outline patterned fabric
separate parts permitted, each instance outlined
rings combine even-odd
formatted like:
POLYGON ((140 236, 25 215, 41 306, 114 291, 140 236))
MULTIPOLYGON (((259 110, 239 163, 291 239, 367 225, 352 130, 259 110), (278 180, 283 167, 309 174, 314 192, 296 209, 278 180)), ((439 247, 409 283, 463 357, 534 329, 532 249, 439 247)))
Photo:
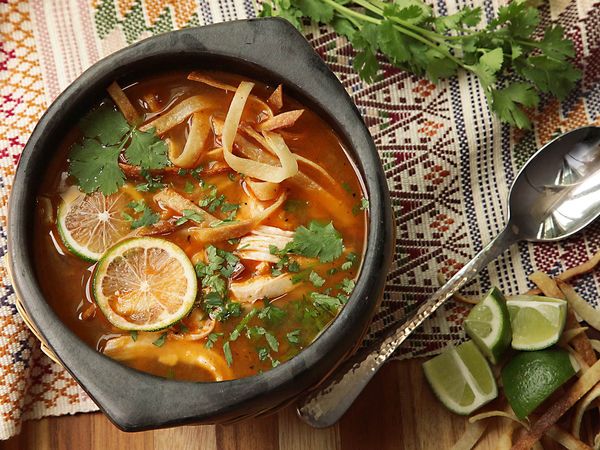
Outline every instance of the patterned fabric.
MULTIPOLYGON (((350 68, 354 53, 346 41, 325 28, 305 30, 314 47, 343 82, 362 113, 378 147, 386 171, 396 217, 396 255, 381 308, 375 317, 368 340, 380 335, 396 319, 401 318, 436 290, 438 272, 449 276, 497 234, 505 221, 506 193, 517 170, 534 150, 558 133, 586 124, 600 122, 600 3, 589 0, 556 0, 540 9, 544 23, 561 22, 576 45, 577 61, 585 76, 575 92, 562 104, 548 99, 534 115, 535 132, 519 133, 499 124, 490 114, 475 77, 465 74, 437 85, 382 64, 386 74, 381 81, 366 86, 350 68)), ((47 105, 79 74, 98 59, 142 38, 174 29, 253 16, 252 0, 77 0, 33 1, 0 0, 0 257, 6 252, 7 200, 19 156, 35 124, 47 105)), ((22 419, 95 410, 93 403, 62 368, 47 359, 15 310, 14 295, 4 265, 0 265, 0 439, 5 439, 18 432, 22 419)), ((600 224, 596 224, 584 234, 560 244, 530 245, 515 246, 479 276, 464 292, 477 295, 496 284, 510 294, 528 289, 526 274, 538 269, 554 273, 581 262, 600 249, 600 224)), ((461 323, 468 308, 450 301, 411 338, 398 357, 410 357, 431 354, 464 338, 461 323)), ((600 272, 582 279, 577 288, 596 307, 600 302, 600 272)), ((451 13, 466 3, 462 0, 436 0, 434 7, 441 13, 451 13)), ((483 6, 488 21, 500 4, 495 0, 474 0, 483 6)))

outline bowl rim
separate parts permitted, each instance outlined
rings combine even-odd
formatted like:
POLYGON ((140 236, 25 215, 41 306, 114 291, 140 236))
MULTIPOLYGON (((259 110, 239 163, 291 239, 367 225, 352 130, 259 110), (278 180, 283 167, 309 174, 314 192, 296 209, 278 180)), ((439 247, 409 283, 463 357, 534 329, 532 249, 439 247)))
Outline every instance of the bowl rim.
POLYGON ((169 32, 146 39, 112 54, 94 64, 67 87, 53 102, 39 121, 22 153, 15 175, 9 202, 8 241, 9 264, 16 293, 22 300, 26 311, 62 364, 113 422, 121 429, 131 431, 195 422, 234 420, 242 416, 253 415, 284 402, 322 379, 360 339, 381 297, 392 255, 393 234, 391 204, 385 176, 376 148, 359 112, 342 85, 302 35, 287 21, 276 18, 240 20, 169 32), (38 191, 29 181, 38 171, 43 152, 54 136, 59 135, 66 117, 84 109, 93 90, 135 72, 134 66, 187 58, 203 57, 213 61, 234 62, 245 68, 237 73, 257 72, 284 82, 295 98, 315 104, 345 143, 358 169, 370 203, 366 245, 361 269, 353 292, 346 306, 314 342, 288 361, 262 374, 222 382, 200 383, 167 380, 134 370, 101 354, 80 340, 57 316, 46 301, 37 282, 28 243, 31 232, 32 200, 38 191), (277 64, 277 56, 299 64, 277 64), (123 380, 121 386, 108 386, 111 379, 123 380), (361 323, 362 329, 349 327, 361 323))

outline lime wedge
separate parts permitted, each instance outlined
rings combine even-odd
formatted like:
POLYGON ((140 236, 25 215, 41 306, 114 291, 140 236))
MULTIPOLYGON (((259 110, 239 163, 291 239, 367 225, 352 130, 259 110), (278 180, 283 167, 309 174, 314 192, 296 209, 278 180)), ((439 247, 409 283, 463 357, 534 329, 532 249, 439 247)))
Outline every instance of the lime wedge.
POLYGON ((458 346, 449 348, 439 355, 427 361, 423 365, 425 375, 436 396, 450 410, 458 414, 467 415, 497 397, 497 386, 493 375, 488 363, 483 355, 472 341, 468 341, 458 346))
POLYGON ((559 339, 565 324, 567 303, 563 300, 538 296, 517 296, 508 301, 507 304, 511 320, 512 332, 512 348, 520 350, 540 350, 554 345, 559 339))
POLYGON ((502 355, 510 345, 511 339, 511 331, 510 318, 504 297, 500 290, 494 287, 488 293, 481 302, 474 306, 463 324, 467 333, 493 364, 497 364, 502 355))
POLYGON ((82 193, 77 187, 72 187, 62 195, 62 201, 58 209, 57 220, 57 228, 64 243, 70 252, 83 259, 93 262, 99 260, 107 249, 130 234, 131 230, 130 222, 121 217, 121 213, 131 200, 127 194, 120 192, 107 196, 99 192, 88 194, 82 193))
POLYGON ((163 239, 144 237, 125 240, 110 248, 98 263, 94 274, 92 291, 97 304, 110 323, 123 330, 155 331, 168 327, 186 316, 194 306, 197 292, 197 278, 193 265, 183 250, 176 245, 163 239))
POLYGON ((576 373, 575 364, 567 351, 555 348, 543 350, 517 353, 503 368, 501 374, 504 391, 508 401, 518 418, 523 419, 532 412, 559 387, 576 373))

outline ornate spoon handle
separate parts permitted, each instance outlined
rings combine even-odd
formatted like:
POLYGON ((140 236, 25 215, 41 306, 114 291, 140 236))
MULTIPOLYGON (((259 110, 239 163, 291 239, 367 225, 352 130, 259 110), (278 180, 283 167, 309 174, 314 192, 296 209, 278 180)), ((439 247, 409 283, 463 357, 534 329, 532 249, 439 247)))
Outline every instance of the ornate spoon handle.
POLYGON ((333 425, 338 421, 351 405, 378 370, 411 333, 447 299, 455 293, 478 272, 489 264, 514 243, 518 241, 517 235, 512 231, 509 223, 504 230, 456 274, 427 301, 419 307, 415 314, 407 321, 398 325, 389 335, 369 348, 351 357, 336 370, 333 375, 301 401, 298 408, 298 414, 302 420, 314 427, 321 428, 333 425))

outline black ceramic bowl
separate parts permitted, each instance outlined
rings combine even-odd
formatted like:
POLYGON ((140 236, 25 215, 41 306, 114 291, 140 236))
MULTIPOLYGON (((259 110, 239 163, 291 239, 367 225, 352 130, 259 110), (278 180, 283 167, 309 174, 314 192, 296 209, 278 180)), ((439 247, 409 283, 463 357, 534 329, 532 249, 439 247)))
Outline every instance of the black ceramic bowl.
POLYGON ((210 423, 230 421, 268 411, 290 400, 320 381, 359 343, 381 297, 392 253, 392 218, 389 195, 382 167, 372 140, 356 108, 340 83, 306 41, 288 22, 278 19, 259 19, 225 23, 168 33, 153 37, 115 53, 95 64, 69 86, 52 104, 36 126, 22 155, 15 177, 11 195, 8 233, 10 264, 15 288, 28 316, 64 366, 119 428, 131 431, 189 423, 210 423), (224 69, 270 83, 284 83, 286 91, 322 115, 343 139, 362 177, 370 203, 367 246, 359 279, 348 303, 337 318, 311 345, 289 361, 266 373, 237 380, 209 383, 178 382, 155 377, 123 366, 92 349, 66 328, 46 302, 36 279, 31 248, 35 199, 41 178, 54 151, 66 132, 93 105, 106 95, 104 90, 113 80, 133 80, 138 76, 184 67, 224 69))

